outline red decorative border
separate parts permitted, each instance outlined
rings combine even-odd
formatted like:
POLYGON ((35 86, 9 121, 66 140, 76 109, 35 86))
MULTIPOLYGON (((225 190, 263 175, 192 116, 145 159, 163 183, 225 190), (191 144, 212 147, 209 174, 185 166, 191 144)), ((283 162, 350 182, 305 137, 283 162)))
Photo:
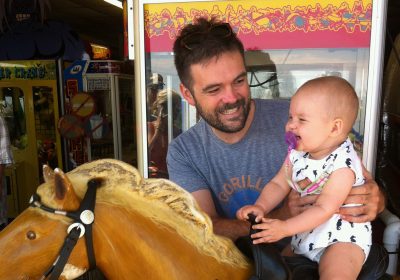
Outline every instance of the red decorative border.
POLYGON ((163 9, 159 12, 150 13, 148 9, 144 11, 146 52, 156 52, 171 51, 173 42, 182 27, 199 17, 216 17, 221 20, 229 22, 242 40, 246 49, 277 49, 300 48, 332 48, 369 47, 372 15, 372 3, 364 5, 362 1, 355 1, 351 9, 346 1, 336 6, 330 4, 323 7, 318 3, 306 6, 295 6, 287 5, 281 8, 269 8, 252 6, 246 10, 241 4, 235 9, 231 3, 227 5, 225 10, 221 11, 219 5, 215 4, 210 11, 202 9, 191 8, 189 12, 178 6, 174 11, 167 8, 163 9))

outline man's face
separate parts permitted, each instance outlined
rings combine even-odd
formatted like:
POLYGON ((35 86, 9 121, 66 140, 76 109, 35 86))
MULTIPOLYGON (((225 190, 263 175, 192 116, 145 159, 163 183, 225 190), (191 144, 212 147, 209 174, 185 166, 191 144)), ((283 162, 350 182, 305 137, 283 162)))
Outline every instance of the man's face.
POLYGON ((185 97, 191 105, 194 105, 201 116, 207 123, 216 129, 228 133, 233 133, 242 130, 245 125, 250 109, 250 92, 247 79, 247 75, 243 59, 239 52, 227 52, 218 57, 204 63, 195 64, 191 66, 191 74, 193 81, 192 91, 190 94, 186 88, 185 97))

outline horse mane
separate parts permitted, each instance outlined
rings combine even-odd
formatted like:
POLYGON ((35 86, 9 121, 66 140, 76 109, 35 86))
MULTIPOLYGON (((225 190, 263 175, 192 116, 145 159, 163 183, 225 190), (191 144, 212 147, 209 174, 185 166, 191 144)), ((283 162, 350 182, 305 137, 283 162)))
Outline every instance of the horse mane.
MULTIPOLYGON (((103 184, 97 191, 97 202, 106 203, 123 207, 128 211, 135 211, 161 225, 175 229, 178 234, 203 254, 213 257, 218 261, 241 267, 249 267, 249 262, 233 243, 230 239, 213 234, 212 220, 200 208, 192 195, 171 181, 164 179, 143 179, 137 169, 126 163, 112 159, 101 159, 80 166, 66 174, 72 184, 77 195, 82 198, 86 192, 88 180, 101 177, 103 184)), ((44 203, 54 207, 54 192, 51 181, 39 186, 38 191, 44 203)))

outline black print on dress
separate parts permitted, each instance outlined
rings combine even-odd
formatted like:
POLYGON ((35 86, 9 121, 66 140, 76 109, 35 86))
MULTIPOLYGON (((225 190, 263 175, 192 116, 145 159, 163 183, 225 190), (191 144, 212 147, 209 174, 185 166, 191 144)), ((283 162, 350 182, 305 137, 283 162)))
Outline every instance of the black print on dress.
POLYGON ((317 170, 313 170, 314 177, 316 178, 317 176, 317 170))
POLYGON ((354 243, 356 242, 355 236, 353 234, 350 238, 350 241, 354 243))
POLYGON ((309 245, 309 251, 312 251, 313 249, 313 245, 315 244, 311 243, 309 245))
POLYGON ((346 146, 346 152, 349 153, 350 153, 350 146, 348 146, 350 145, 346 146))
POLYGON ((350 168, 352 160, 349 158, 347 158, 345 162, 348 168, 349 167, 350 168))
POLYGON ((349 222, 352 228, 354 228, 354 223, 353 222, 349 222))
POLYGON ((297 246, 299 247, 299 246, 302 241, 302 239, 299 239, 297 246))
POLYGON ((302 168, 296 172, 296 177, 298 177, 300 173, 305 169, 302 168))
POLYGON ((328 239, 329 241, 332 235, 332 232, 328 232, 328 239))
POLYGON ((308 152, 304 154, 303 157, 303 158, 307 158, 309 154, 308 152))
POLYGON ((309 233, 309 234, 313 233, 313 231, 312 229, 309 233))
POLYGON ((296 234, 294 236, 296 240, 298 237, 298 235, 296 234))
POLYGON ((336 226, 337 230, 341 230, 342 223, 342 219, 339 219, 337 222, 336 226))
POLYGON ((337 242, 338 240, 336 238, 331 241, 333 242, 337 242))
POLYGON ((370 229, 369 229, 368 225, 364 225, 367 231, 368 233, 370 229))
POLYGON ((299 160, 297 159, 296 158, 293 162, 293 165, 299 160))
POLYGON ((335 154, 333 160, 334 161, 335 161, 338 155, 339 154, 335 154))

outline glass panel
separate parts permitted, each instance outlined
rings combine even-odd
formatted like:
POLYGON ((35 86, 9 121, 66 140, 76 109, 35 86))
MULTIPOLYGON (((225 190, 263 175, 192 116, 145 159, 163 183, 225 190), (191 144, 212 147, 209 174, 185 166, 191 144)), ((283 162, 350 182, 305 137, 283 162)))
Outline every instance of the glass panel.
MULTIPOLYGON (((58 161, 56 149, 56 128, 54 110, 53 90, 51 87, 41 86, 32 87, 34 107, 35 125, 36 137, 38 152, 38 157, 39 169, 45 164, 48 165, 53 169, 58 167, 58 161)), ((38 173, 42 176, 42 172, 38 173)))
MULTIPOLYGON (((295 93, 296 89, 306 81, 319 76, 334 75, 340 76, 348 80, 355 88, 360 100, 360 111, 351 136, 354 140, 358 151, 361 152, 364 129, 366 96, 368 72, 368 66, 369 48, 329 48, 327 49, 301 49, 246 51, 245 56, 251 93, 253 98, 279 98, 288 99, 295 93)), ((147 76, 148 81, 152 80, 154 73, 160 74, 165 82, 162 86, 166 88, 179 89, 179 80, 174 65, 172 53, 162 53, 148 53, 147 58, 146 65, 149 72, 147 76)), ((148 98, 147 108, 150 110, 148 114, 153 122, 157 118, 151 112, 151 106, 148 98)), ((155 91, 148 88, 148 97, 155 91)), ((182 101, 182 106, 186 101, 182 101)))
MULTIPOLYGON (((214 16, 222 20, 228 19, 232 27, 242 41, 246 50, 245 57, 252 98, 290 99, 298 87, 308 80, 319 76, 332 75, 342 76, 353 85, 360 99, 360 111, 351 136, 355 143, 356 149, 361 152, 364 134, 367 85, 369 65, 369 49, 371 36, 372 1, 368 0, 357 1, 349 0, 340 2, 324 1, 320 2, 304 1, 289 5, 284 1, 270 1, 265 5, 257 1, 217 1, 154 3, 145 4, 143 39, 145 43, 144 50, 145 82, 150 85, 155 73, 161 74, 164 83, 155 88, 153 93, 147 88, 147 115, 149 139, 153 132, 151 126, 156 117, 151 110, 154 98, 160 86, 173 90, 179 90, 179 80, 175 69, 172 50, 173 42, 182 27, 198 16, 210 17, 214 16), (345 12, 346 20, 336 14, 338 10, 345 12), (165 15, 169 15, 168 20, 161 22, 165 15), (247 17, 257 13, 257 17, 247 17), (183 13, 188 17, 182 17, 183 13)), ((196 118, 183 100, 181 110, 184 114, 181 129, 186 131, 196 118)), ((149 163, 152 154, 149 152, 149 163)))
MULTIPOLYGON (((97 89, 92 91, 88 90, 95 100, 95 113, 90 118, 87 125, 91 131, 91 138, 89 142, 89 161, 104 158, 115 158, 112 119, 113 112, 112 107, 114 103, 111 96, 110 81, 109 79, 102 79, 103 87, 106 80, 109 84, 103 89, 97 89)), ((91 79, 88 79, 88 84, 92 83, 91 79)))
POLYGON ((24 150, 27 146, 26 118, 25 114, 24 101, 24 93, 21 88, 13 87, 0 87, 0 113, 6 121, 8 127, 11 145, 17 149, 24 150))
POLYGON ((366 96, 368 72, 368 65, 369 49, 365 48, 329 48, 325 49, 299 49, 277 50, 250 51, 246 52, 246 64, 248 72, 248 77, 251 88, 252 97, 257 98, 281 98, 288 99, 295 93, 296 89, 302 85, 306 81, 317 77, 334 75, 342 77, 349 81, 354 87, 360 100, 360 109, 357 120, 353 128, 352 138, 358 151, 361 152, 364 131, 365 113, 366 96))
POLYGON ((120 124, 121 140, 121 159, 125 162, 137 167, 136 148, 136 139, 135 135, 136 131, 135 122, 135 102, 133 93, 134 93, 134 79, 118 78, 119 103, 120 119, 119 126, 120 124))
POLYGON ((171 63, 171 57, 160 55, 160 59, 152 60, 156 64, 150 67, 154 72, 147 76, 147 120, 148 142, 149 177, 157 177, 168 178, 166 162, 166 156, 169 142, 174 138, 178 136, 182 131, 183 110, 185 103, 179 92, 179 81, 174 66, 168 67, 171 63))

